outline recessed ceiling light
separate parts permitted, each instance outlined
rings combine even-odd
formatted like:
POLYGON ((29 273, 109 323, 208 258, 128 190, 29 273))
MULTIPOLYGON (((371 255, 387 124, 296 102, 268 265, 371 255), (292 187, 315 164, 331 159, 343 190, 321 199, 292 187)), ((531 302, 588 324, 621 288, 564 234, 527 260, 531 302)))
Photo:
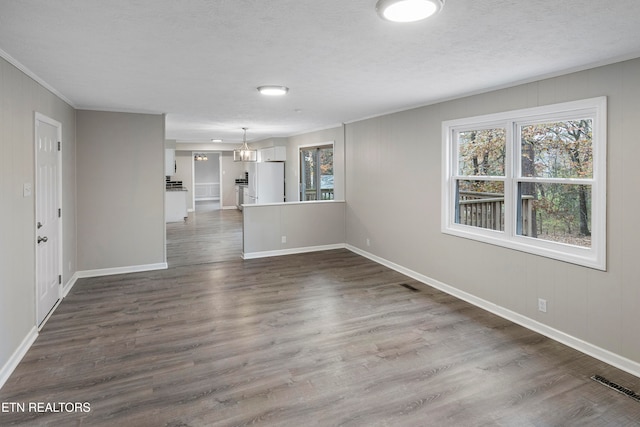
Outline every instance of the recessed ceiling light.
POLYGON ((444 0, 379 0, 376 5, 376 9, 378 13, 383 19, 395 22, 412 22, 425 19, 440 11, 444 4, 444 0))
POLYGON ((256 89, 263 95, 276 96, 281 96, 287 94, 289 90, 289 88, 284 86, 270 85, 264 85, 266 86, 261 86, 256 89))
POLYGON ((211 142, 216 143, 222 142, 224 140, 220 139, 211 139, 211 142))

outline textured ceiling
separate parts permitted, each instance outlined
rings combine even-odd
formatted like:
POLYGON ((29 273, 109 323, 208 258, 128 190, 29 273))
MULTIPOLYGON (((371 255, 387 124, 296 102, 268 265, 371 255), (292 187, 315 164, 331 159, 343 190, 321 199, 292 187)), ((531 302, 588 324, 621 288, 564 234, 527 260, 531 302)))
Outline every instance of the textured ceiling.
POLYGON ((375 0, 49 0, 0 0, 0 48, 2 55, 25 68, 77 108, 115 111, 167 113, 167 139, 208 142, 212 137, 235 143, 243 138, 241 128, 247 126, 249 140, 292 135, 537 78, 640 56, 640 1, 636 0, 447 0, 442 13, 422 23, 396 24, 383 21, 375 13, 375 0), (260 96, 255 87, 267 84, 287 85, 291 92, 283 99, 260 96))

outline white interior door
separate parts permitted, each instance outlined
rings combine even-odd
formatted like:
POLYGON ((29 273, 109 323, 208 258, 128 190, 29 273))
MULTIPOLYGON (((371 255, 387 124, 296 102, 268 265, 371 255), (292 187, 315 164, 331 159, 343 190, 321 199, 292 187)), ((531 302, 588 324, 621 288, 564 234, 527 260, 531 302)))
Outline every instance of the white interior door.
POLYGON ((37 296, 36 303, 37 325, 41 325, 60 298, 61 276, 61 227, 60 208, 61 202, 60 176, 61 160, 59 142, 61 138, 61 124, 40 114, 36 113, 35 120, 35 150, 36 178, 35 196, 36 214, 36 288, 37 296))

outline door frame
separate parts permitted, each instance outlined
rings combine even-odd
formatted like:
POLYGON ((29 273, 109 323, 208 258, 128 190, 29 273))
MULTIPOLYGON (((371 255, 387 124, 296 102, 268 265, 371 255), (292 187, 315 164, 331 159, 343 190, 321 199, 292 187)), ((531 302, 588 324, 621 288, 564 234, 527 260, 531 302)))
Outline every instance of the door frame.
MULTIPOLYGON (((33 242, 34 246, 35 296, 35 305, 34 322, 39 331, 42 329, 57 307, 60 303, 62 298, 62 289, 63 285, 60 279, 57 287, 58 295, 57 301, 39 325, 38 323, 39 303, 38 282, 38 268, 37 245, 35 236, 37 236, 37 209, 39 188, 38 187, 38 151, 37 147, 38 143, 38 123, 42 122, 57 128, 57 139, 59 143, 59 147, 57 158, 58 180, 57 193, 56 198, 59 209, 62 209, 62 124, 59 122, 43 114, 36 111, 34 114, 34 176, 34 225, 33 242)), ((62 277, 63 271, 63 225, 62 216, 60 216, 58 223, 58 270, 60 277, 62 277)))
POLYGON ((222 151, 216 150, 195 150, 191 152, 191 186, 193 190, 191 193, 191 204, 192 208, 191 210, 195 212, 195 184, 196 186, 195 177, 195 169, 196 161, 194 157, 196 153, 214 154, 218 156, 218 165, 219 185, 220 201, 219 199, 220 206, 220 210, 224 209, 223 204, 223 178, 222 155, 222 151))

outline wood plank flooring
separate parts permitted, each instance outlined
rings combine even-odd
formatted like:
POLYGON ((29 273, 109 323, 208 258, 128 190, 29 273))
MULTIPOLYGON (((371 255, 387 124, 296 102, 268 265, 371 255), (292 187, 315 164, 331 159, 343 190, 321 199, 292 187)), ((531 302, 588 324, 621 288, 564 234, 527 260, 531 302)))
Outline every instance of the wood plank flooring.
MULTIPOLYGON (((640 426, 640 404, 589 379, 594 373, 638 391, 640 379, 415 281, 344 249, 271 258, 188 264, 186 250, 168 270, 80 280, 48 322, 35 343, 0 393, 0 402, 89 402, 90 413, 42 413, 0 412, 0 425, 52 426, 374 426, 640 426)), ((171 239, 182 240, 177 230, 171 239)), ((219 212, 223 223, 227 213, 219 212)))
POLYGON ((242 251, 242 213, 237 210, 218 210, 219 202, 196 202, 196 212, 191 212, 186 222, 167 223, 167 260, 169 267, 198 264, 240 259, 242 251))

